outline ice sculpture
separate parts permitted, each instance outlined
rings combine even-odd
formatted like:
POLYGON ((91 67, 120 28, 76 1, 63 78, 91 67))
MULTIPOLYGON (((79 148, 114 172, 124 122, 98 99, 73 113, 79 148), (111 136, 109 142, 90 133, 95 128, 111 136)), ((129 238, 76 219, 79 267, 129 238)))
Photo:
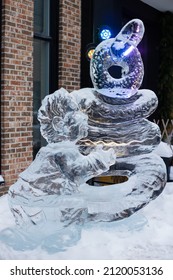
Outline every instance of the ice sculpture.
POLYGON ((160 157, 153 152, 155 148, 160 142, 160 130, 158 126, 146 119, 157 108, 158 100, 154 92, 145 89, 139 90, 144 73, 142 59, 139 52, 136 47, 142 38, 144 31, 144 27, 142 21, 138 19, 134 19, 126 24, 115 38, 104 41, 97 46, 93 55, 90 72, 95 89, 82 89, 72 93, 75 97, 82 110, 87 112, 89 126, 88 135, 86 138, 79 141, 81 152, 85 154, 89 153, 99 144, 105 148, 113 148, 117 157, 116 164, 110 167, 109 171, 103 174, 111 176, 121 175, 129 178, 127 182, 111 186, 107 186, 99 191, 97 187, 82 188, 88 201, 89 209, 88 219, 98 221, 113 221, 127 217, 143 207, 163 191, 166 181, 166 172, 165 165, 160 157), (111 77, 108 70, 113 65, 117 65, 122 67, 122 78, 118 79, 111 77), (92 188, 92 198, 90 194, 92 188))
POLYGON ((94 87, 105 96, 109 96, 115 98, 127 98, 135 94, 140 86, 142 82, 144 72, 143 69, 143 64, 140 53, 136 47, 142 39, 144 32, 144 27, 142 21, 138 20, 132 20, 122 28, 120 32, 115 38, 106 40, 99 44, 96 49, 93 55, 93 59, 91 61, 91 77, 94 87), (108 69, 114 65, 122 67, 122 74, 123 74, 121 79, 115 79, 109 74, 108 69))
POLYGON ((104 150, 99 146, 94 149, 89 155, 85 156, 80 153, 76 142, 87 135, 88 126, 87 121, 87 115, 80 111, 77 104, 66 90, 61 89, 50 95, 46 96, 39 111, 38 118, 41 123, 41 132, 49 144, 45 147, 41 148, 32 164, 26 170, 20 174, 19 179, 15 184, 10 187, 9 192, 9 200, 11 209, 16 219, 17 224, 28 227, 28 224, 39 224, 48 221, 56 222, 60 224, 64 216, 69 212, 74 217, 71 219, 75 221, 75 214, 77 217, 80 211, 79 219, 80 221, 82 213, 86 211, 85 207, 81 208, 84 203, 79 193, 79 186, 94 176, 96 176, 109 169, 110 165, 115 164, 115 155, 113 149, 104 150), (53 208, 52 213, 49 209, 53 208))
MULTIPOLYGON (((46 147, 41 148, 35 160, 24 172, 20 174, 19 179, 9 190, 9 204, 18 225, 25 230, 45 227, 52 222, 49 233, 52 233, 52 224, 59 233, 58 237, 60 241, 56 248, 61 248, 60 243, 64 244, 62 236, 69 233, 71 245, 76 239, 75 228, 84 224, 95 222, 111 222, 128 217, 154 199, 162 192, 166 182, 166 169, 162 159, 153 152, 160 141, 160 131, 157 125, 145 119, 157 108, 157 98, 154 92, 147 90, 139 90, 143 77, 143 65, 140 53, 136 47, 143 37, 144 29, 142 21, 138 19, 134 19, 125 25, 116 38, 106 40, 99 44, 95 50, 91 63, 91 78, 93 82, 94 88, 87 88, 75 91, 70 94, 62 88, 44 99, 38 115, 41 126, 41 133, 48 143, 46 147), (128 181, 121 184, 102 187, 87 185, 87 180, 101 174, 112 176, 121 175, 128 177, 128 181), (122 67, 122 77, 118 79, 113 78, 109 73, 109 69, 113 64, 122 67)), ((50 237, 48 243, 55 239, 50 237)))

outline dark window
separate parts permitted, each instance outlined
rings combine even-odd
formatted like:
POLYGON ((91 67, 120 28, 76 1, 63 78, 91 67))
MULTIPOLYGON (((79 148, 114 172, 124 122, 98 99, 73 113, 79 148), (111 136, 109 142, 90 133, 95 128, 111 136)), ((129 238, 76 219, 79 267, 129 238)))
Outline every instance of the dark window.
POLYGON ((37 118, 38 109, 40 108, 41 102, 46 95, 52 92, 57 89, 58 84, 57 83, 58 64, 57 63, 58 38, 57 34, 58 1, 54 0, 35 0, 34 3, 34 70, 33 101, 33 154, 34 158, 40 147, 46 144, 40 133, 40 127, 37 118))
MULTIPOLYGON (((0 175, 1 173, 1 99, 0 101, 0 175)), ((1 47, 1 33, 2 19, 2 1, 0 1, 0 49, 1 47)), ((1 65, 0 67, 0 85, 1 83, 1 65)), ((1 52, 0 54, 0 66, 1 64, 1 52)), ((1 182, 1 177, 0 180, 1 182)), ((1 95, 1 91, 0 93, 1 95)))

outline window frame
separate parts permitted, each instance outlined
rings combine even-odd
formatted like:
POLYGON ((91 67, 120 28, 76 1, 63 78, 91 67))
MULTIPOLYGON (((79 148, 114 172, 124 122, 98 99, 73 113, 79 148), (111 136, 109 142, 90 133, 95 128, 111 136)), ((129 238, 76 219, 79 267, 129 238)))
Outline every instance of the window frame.
MULTIPOLYGON (((43 27, 46 21, 47 25, 44 30, 48 32, 37 32, 34 31, 34 35, 33 40, 37 40, 46 42, 49 44, 48 65, 49 70, 48 71, 48 89, 45 95, 49 94, 55 91, 58 87, 58 47, 59 35, 58 30, 59 20, 58 22, 59 14, 59 1, 55 0, 44 0, 44 5, 48 5, 49 3, 49 8, 44 6, 44 12, 48 10, 48 15, 44 14, 43 17, 43 27)), ((35 157, 38 151, 41 147, 41 146, 47 144, 44 140, 41 135, 42 140, 41 141, 41 145, 38 147, 35 151, 33 146, 33 158, 35 157)), ((33 95, 35 94, 34 89, 34 85, 33 88, 33 95)), ((33 118, 34 116, 34 109, 33 111, 33 118)), ((33 142, 34 140, 34 134, 33 136, 33 142)), ((34 60, 33 62, 33 67, 34 65, 34 60)), ((40 100, 40 106, 41 104, 41 100, 40 100)))
MULTIPOLYGON (((2 145, 1 138, 2 137, 1 130, 2 132, 1 127, 1 123, 2 119, 1 115, 2 111, 1 105, 2 107, 1 99, 0 97, 0 175, 2 171, 2 167, 1 152, 1 143, 2 145)), ((0 49, 2 45, 1 42, 2 44, 1 40, 2 36, 1 38, 2 34, 2 0, 0 0, 0 12, 1 10, 0 15, 0 49)), ((1 52, 0 54, 0 86, 1 84, 1 52)), ((0 96, 1 94, 1 85, 0 87, 0 96)), ((0 183, 2 183, 2 180, 0 180, 0 183)))

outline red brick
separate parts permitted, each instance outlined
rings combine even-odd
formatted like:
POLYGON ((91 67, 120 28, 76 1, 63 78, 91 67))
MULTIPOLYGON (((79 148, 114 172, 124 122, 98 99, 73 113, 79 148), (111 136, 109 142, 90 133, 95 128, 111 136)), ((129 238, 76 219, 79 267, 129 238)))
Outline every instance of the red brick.
MULTIPOLYGON (((32 102, 33 98, 33 22, 34 0, 4 0, 2 7, 2 23, 1 74, 1 129, 1 166, 2 174, 5 180, 6 186, 8 186, 15 182, 20 172, 24 170, 29 165, 32 160, 33 106, 32 102)), ((58 56, 59 66, 58 85, 63 87, 70 91, 80 88, 80 53, 81 47, 80 43, 81 13, 81 0, 59 0, 59 7, 59 51, 58 56)))
POLYGON ((24 169, 28 166, 32 159, 32 113, 33 115, 32 102, 33 95, 32 88, 33 88, 32 81, 33 74, 32 63, 33 65, 32 56, 33 26, 33 1, 31 0, 26 1, 20 0, 16 1, 10 0, 4 0, 2 10, 2 60, 1 68, 2 74, 2 88, 1 92, 2 106, 1 110, 2 114, 1 119, 1 166, 2 174, 5 180, 6 186, 8 186, 14 182, 17 178, 20 170, 24 169), (17 161, 20 151, 22 156, 20 162, 17 161), (30 147, 30 153, 28 154, 27 148, 28 144, 30 147), (28 139, 25 134, 22 138, 22 132, 27 133, 28 139), (31 129, 27 131, 26 127, 22 127, 26 125, 31 129))

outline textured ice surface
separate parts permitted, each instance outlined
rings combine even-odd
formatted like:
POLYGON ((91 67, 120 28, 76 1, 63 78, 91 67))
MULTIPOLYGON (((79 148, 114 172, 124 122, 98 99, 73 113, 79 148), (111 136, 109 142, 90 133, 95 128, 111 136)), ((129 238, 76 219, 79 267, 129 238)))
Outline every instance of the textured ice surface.
MULTIPOLYGON (((173 209, 173 183, 167 183, 165 189, 160 196, 145 207, 128 218, 111 223, 94 223, 83 227, 80 240, 63 247, 64 251, 60 250, 57 252, 56 247, 58 246, 59 240, 51 238, 51 240, 46 239, 46 234, 50 236, 50 228, 44 227, 41 234, 35 230, 33 241, 31 238, 31 234, 22 232, 18 233, 18 239, 14 237, 14 220, 8 206, 7 196, 0 197, 0 233, 4 232, 5 228, 8 228, 9 239, 11 238, 11 244, 14 243, 14 245, 8 245, 4 240, 0 239, 0 259, 17 260, 27 259, 40 260, 98 260, 123 260, 121 259, 138 260, 164 260, 173 259, 173 221, 172 217, 173 209), (20 245, 20 243, 25 249, 21 250, 13 248, 20 245), (26 248, 27 243, 31 244, 26 248)), ((59 237, 61 239, 70 240, 67 233, 59 237)), ((74 233, 75 228, 71 234, 74 233)))
POLYGON ((160 142, 160 129, 156 124, 146 119, 149 115, 153 113, 157 106, 158 102, 157 98, 154 92, 150 90, 139 90, 133 98, 126 99, 126 102, 122 101, 122 105, 118 99, 117 104, 109 104, 100 99, 96 90, 87 88, 77 91, 73 91, 72 94, 80 106, 82 110, 88 114, 88 122, 89 126, 88 131, 88 136, 79 141, 80 149, 85 153, 90 152, 93 148, 99 144, 103 145, 106 148, 110 147, 114 149, 117 158, 120 157, 136 155, 152 152, 160 142))
POLYGON ((113 39, 109 39, 102 42, 97 46, 92 58, 91 63, 90 71, 93 84, 96 89, 98 89, 98 92, 106 96, 114 98, 127 98, 135 94, 142 83, 144 71, 143 68, 143 64, 140 53, 136 47, 141 40, 143 36, 144 31, 144 27, 142 21, 138 19, 136 19, 129 22, 125 25, 117 36, 113 39), (108 70, 112 65, 122 67, 122 76, 119 80, 114 78, 109 74, 108 70))
POLYGON ((18 181, 10 187, 8 196, 10 208, 14 216, 18 227, 4 230, 0 237, 5 242, 16 249, 21 250, 31 247, 31 249, 44 240, 44 247, 51 250, 61 251, 66 247, 76 243, 80 238, 82 227, 101 222, 111 222, 127 218, 157 197, 164 188, 166 180, 166 168, 161 158, 152 152, 160 142, 160 131, 157 125, 146 119, 156 109, 158 101, 155 93, 149 90, 138 90, 142 82, 143 74, 143 64, 137 46, 142 38, 144 31, 143 23, 139 20, 135 19, 126 24, 115 39, 109 39, 101 43, 96 49, 91 62, 91 76, 94 87, 74 91, 70 94, 63 88, 50 95, 46 96, 38 113, 38 118, 41 125, 41 133, 48 143, 46 147, 41 148, 32 164, 23 172, 19 176, 18 181), (99 175, 110 176, 122 175, 128 177, 128 182, 107 186, 91 186, 85 183, 90 179, 99 175), (119 79, 112 78, 107 70, 113 65, 120 65, 123 70, 123 76, 119 79))
POLYGON ((83 112, 79 111, 77 103, 74 102, 71 95, 63 89, 62 89, 45 98, 39 112, 39 118, 42 126, 41 130, 43 135, 49 143, 46 147, 42 147, 38 153, 35 159, 27 169, 19 175, 19 180, 9 188, 9 203, 18 225, 23 226, 30 224, 36 225, 50 221, 57 222, 60 228, 65 225, 68 219, 67 216, 71 216, 71 220, 69 223, 78 221, 86 210, 83 206, 83 199, 80 197, 79 186, 93 177, 109 170, 110 165, 114 164, 116 159, 114 151, 112 148, 104 150, 101 146, 96 147, 87 155, 81 154, 75 142, 87 134, 88 126, 87 121, 87 117, 83 112))

